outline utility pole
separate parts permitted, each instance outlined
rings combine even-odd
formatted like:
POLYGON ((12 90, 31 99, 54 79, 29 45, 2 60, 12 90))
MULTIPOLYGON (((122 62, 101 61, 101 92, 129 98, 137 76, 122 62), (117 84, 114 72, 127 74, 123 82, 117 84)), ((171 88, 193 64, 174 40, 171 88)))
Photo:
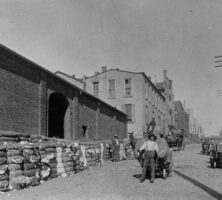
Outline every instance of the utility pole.
POLYGON ((222 67, 222 56, 215 56, 214 59, 215 57, 216 61, 214 61, 215 65, 215 68, 222 67))
MULTIPOLYGON (((214 64, 215 64, 215 68, 219 68, 222 67, 222 56, 215 56, 214 59, 215 59, 214 64)), ((217 90, 217 95, 218 97, 222 96, 222 90, 217 90)))

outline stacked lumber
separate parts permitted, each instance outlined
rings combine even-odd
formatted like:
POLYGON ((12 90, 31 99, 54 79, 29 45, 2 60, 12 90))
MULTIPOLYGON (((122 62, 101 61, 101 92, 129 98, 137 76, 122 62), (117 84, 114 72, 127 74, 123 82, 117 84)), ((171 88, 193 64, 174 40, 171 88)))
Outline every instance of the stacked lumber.
POLYGON ((6 147, 5 147, 2 145, 0 145, 0 192, 5 192, 9 190, 9 172, 7 162, 7 160, 6 147))

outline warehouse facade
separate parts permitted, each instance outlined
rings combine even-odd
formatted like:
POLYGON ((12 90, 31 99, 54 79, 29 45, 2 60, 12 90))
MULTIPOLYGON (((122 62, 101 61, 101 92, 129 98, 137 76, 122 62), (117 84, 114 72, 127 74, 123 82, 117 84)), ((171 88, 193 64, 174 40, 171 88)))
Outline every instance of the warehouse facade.
POLYGON ((85 78, 85 87, 86 91, 119 109, 126 113, 128 117, 128 124, 127 124, 129 132, 134 132, 136 137, 141 138, 143 137, 143 133, 147 130, 147 124, 149 124, 153 117, 159 130, 164 132, 165 125, 165 112, 164 108, 165 102, 165 98, 155 85, 145 73, 141 72, 134 72, 126 71, 118 69, 107 69, 106 67, 102 67, 101 73, 96 72, 93 76, 85 78))
POLYGON ((1 45, 0 46, 0 130, 9 130, 28 133, 38 135, 43 135, 51 137, 64 138, 70 140, 74 140, 83 138, 88 139, 95 139, 99 140, 110 139, 117 133, 121 139, 127 137, 127 116, 122 112, 75 86, 60 78, 54 74, 29 60, 1 45))

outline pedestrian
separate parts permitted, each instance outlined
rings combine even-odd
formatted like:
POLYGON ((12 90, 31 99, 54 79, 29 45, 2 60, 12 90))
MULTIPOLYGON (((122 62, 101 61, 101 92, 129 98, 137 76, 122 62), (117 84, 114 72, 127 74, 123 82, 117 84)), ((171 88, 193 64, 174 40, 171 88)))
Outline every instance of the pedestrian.
POLYGON ((120 152, 120 145, 119 140, 117 135, 114 135, 112 142, 113 152, 113 160, 114 162, 119 161, 120 157, 119 150, 120 152))
POLYGON ((148 125, 147 123, 147 129, 146 133, 147 135, 155 133, 154 132, 154 131, 156 124, 155 118, 152 118, 152 119, 148 125))
POLYGON ((155 179, 155 167, 156 157, 159 150, 158 151, 158 146, 156 142, 154 141, 157 139, 155 135, 154 134, 150 134, 147 141, 143 144, 139 150, 140 150, 140 152, 144 150, 144 160, 142 172, 141 182, 144 182, 146 178, 147 172, 147 167, 150 166, 151 176, 150 182, 153 183, 155 179))

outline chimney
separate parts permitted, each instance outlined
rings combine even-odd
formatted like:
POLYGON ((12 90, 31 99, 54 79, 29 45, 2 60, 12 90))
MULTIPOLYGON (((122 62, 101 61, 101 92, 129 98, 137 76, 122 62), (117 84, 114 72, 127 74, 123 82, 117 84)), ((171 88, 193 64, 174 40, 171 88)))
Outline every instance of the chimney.
POLYGON ((86 81, 86 76, 84 74, 82 78, 83 83, 87 82, 86 81))
POLYGON ((75 74, 73 74, 72 77, 75 78, 75 74))
POLYGON ((101 67, 102 71, 103 72, 107 71, 107 67, 105 66, 103 66, 101 67))
POLYGON ((166 80, 167 76, 167 70, 165 70, 163 71, 164 75, 164 80, 166 80))
POLYGON ((148 76, 149 80, 151 80, 151 76, 148 76))
POLYGON ((119 70, 119 68, 116 68, 116 70, 119 70))

